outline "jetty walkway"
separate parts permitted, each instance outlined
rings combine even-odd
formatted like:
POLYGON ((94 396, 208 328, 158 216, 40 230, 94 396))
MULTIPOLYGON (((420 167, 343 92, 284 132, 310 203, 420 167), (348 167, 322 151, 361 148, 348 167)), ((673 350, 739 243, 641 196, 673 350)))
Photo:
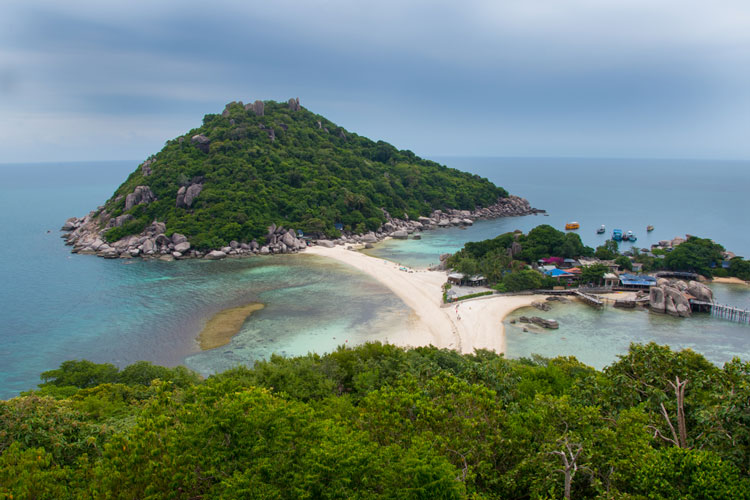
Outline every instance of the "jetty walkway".
POLYGON ((710 302, 691 300, 691 305, 696 306, 700 309, 710 311, 711 316, 726 320, 737 322, 741 324, 750 324, 750 310, 747 310, 727 305, 710 302))

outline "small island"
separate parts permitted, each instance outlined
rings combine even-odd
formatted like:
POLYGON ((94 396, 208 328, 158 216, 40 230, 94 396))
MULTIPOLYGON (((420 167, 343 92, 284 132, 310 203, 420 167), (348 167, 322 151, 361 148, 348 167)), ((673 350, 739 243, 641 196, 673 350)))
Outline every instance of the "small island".
POLYGON ((81 218, 69 218, 63 226, 65 242, 73 247, 73 252, 93 254, 107 258, 137 257, 171 259, 196 258, 220 259, 229 256, 298 252, 312 240, 348 238, 370 244, 387 236, 402 237, 412 232, 437 227, 471 224, 477 219, 537 213, 529 203, 484 178, 435 163, 381 141, 376 142, 345 129, 301 106, 298 98, 282 103, 272 101, 230 102, 220 114, 205 115, 201 126, 167 142, 164 148, 144 161, 102 206, 81 218))

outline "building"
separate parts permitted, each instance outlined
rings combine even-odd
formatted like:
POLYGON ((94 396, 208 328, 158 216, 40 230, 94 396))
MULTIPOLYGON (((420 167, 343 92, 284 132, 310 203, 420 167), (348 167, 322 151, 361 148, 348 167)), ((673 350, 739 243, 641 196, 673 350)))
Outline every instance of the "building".
POLYGON ((648 290, 652 286, 656 285, 656 278, 651 276, 643 275, 638 275, 626 273, 620 275, 619 280, 622 287, 634 289, 643 289, 648 290))
POLYGON ((603 276, 604 282, 604 287, 607 288, 612 288, 619 285, 620 281, 620 277, 613 273, 607 273, 603 276))

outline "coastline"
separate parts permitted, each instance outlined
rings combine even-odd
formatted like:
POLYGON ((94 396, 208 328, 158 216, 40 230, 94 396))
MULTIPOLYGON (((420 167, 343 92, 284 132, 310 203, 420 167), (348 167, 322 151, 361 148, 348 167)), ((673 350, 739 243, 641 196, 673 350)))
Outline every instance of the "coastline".
POLYGON ((750 286, 750 282, 741 279, 736 277, 714 277, 709 283, 732 284, 750 286))
POLYGON ((503 321, 506 316, 516 309, 529 306, 535 301, 543 299, 544 295, 504 296, 491 296, 446 305, 442 305, 442 285, 447 280, 444 272, 405 268, 393 262, 369 256, 357 251, 347 250, 340 246, 331 248, 316 246, 309 248, 303 253, 332 259, 352 267, 372 277, 391 290, 413 311, 413 317, 403 330, 389 336, 389 341, 395 345, 413 347, 431 345, 440 348, 454 349, 462 353, 473 353, 475 349, 488 349, 502 354, 507 349, 503 321))

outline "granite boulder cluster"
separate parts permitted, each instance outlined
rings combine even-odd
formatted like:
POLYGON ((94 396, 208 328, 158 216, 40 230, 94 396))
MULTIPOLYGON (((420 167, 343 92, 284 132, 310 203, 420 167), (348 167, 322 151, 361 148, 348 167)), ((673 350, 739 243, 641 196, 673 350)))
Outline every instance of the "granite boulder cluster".
POLYGON ((384 212, 387 221, 376 231, 363 234, 344 233, 340 238, 333 240, 317 240, 319 245, 331 247, 338 245, 363 244, 367 247, 387 237, 398 239, 406 239, 410 237, 419 240, 421 231, 442 228, 473 225, 474 221, 491 219, 503 217, 527 215, 546 212, 532 207, 526 199, 511 195, 506 198, 501 198, 493 205, 471 211, 467 210, 434 210, 429 217, 420 217, 416 220, 411 220, 407 217, 401 219, 384 212))
POLYGON ((649 293, 649 306, 652 311, 669 314, 674 316, 683 317, 690 317, 692 313, 690 301, 692 299, 704 302, 713 302, 713 292, 709 287, 696 281, 669 280, 664 278, 657 279, 656 285, 651 287, 649 293))

